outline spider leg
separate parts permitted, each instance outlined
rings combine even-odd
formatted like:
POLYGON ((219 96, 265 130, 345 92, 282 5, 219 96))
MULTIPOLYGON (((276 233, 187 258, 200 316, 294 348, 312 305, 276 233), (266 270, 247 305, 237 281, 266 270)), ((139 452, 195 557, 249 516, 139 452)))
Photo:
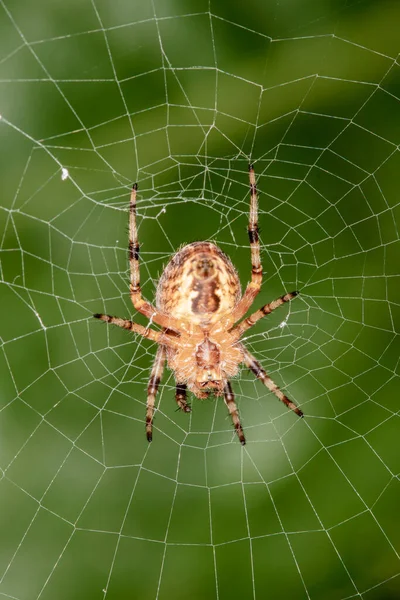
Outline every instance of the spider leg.
POLYGON ((253 326, 261 319, 265 316, 269 314, 277 308, 296 297, 300 292, 294 291, 295 292, 288 293, 280 297, 272 302, 265 305, 238 324, 229 331, 234 335, 236 339, 239 339, 243 333, 253 326))
POLYGON ((175 398, 179 408, 185 412, 191 412, 191 408, 190 407, 187 403, 187 388, 186 384, 181 383, 177 383, 176 385, 176 389, 175 398))
POLYGON ((128 320, 104 314, 96 314, 92 315, 98 319, 115 325, 124 329, 132 331, 142 336, 158 343, 161 343, 170 347, 175 348, 179 347, 176 340, 179 338, 174 338, 170 336, 163 331, 156 331, 148 327, 146 327, 128 320))
POLYGON ((147 439, 150 443, 152 440, 152 430, 155 399, 159 385, 163 372, 165 360, 165 347, 161 345, 158 348, 152 369, 147 391, 146 425, 146 433, 147 439))
POLYGON ((136 219, 136 198, 138 186, 136 182, 132 187, 130 202, 129 233, 129 252, 130 274, 131 278, 130 285, 130 294, 131 300, 136 310, 162 327, 174 329, 180 332, 180 324, 177 319, 161 313, 151 304, 142 298, 140 283, 139 260, 139 247, 136 219))
POLYGON ((280 389, 267 374, 261 366, 260 364, 248 350, 242 345, 242 348, 244 356, 244 362, 248 368, 250 368, 257 378, 262 381, 265 386, 276 395, 278 399, 282 402, 289 408, 295 412, 299 417, 304 417, 303 413, 295 404, 284 395, 280 389))
POLYGON ((235 401, 234 396, 230 382, 227 380, 224 387, 224 400, 227 407, 231 416, 237 434, 242 445, 245 445, 246 442, 243 430, 240 421, 237 407, 235 401))
POLYGON ((258 221, 258 199, 254 169, 252 164, 249 164, 249 171, 250 193, 250 208, 248 229, 251 251, 251 257, 252 269, 251 280, 246 289, 241 299, 233 311, 232 318, 233 323, 241 319, 248 310, 261 289, 262 279, 262 269, 260 257, 260 247, 258 221))

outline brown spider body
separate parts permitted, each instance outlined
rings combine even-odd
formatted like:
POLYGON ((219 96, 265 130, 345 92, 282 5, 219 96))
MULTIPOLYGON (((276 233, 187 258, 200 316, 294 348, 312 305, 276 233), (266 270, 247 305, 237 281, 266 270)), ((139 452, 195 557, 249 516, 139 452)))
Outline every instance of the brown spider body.
POLYGON ((208 394, 207 390, 211 390, 218 396, 222 396, 226 380, 232 378, 237 374, 239 365, 244 359, 240 346, 229 333, 210 334, 206 331, 196 331, 190 336, 183 336, 181 342, 181 348, 177 350, 169 348, 167 350, 167 358, 169 367, 174 371, 176 379, 179 383, 185 383, 189 389, 199 398, 206 398, 208 394))
POLYGON ((188 389, 199 398, 207 398, 210 389, 218 396, 223 395, 224 382, 238 373, 238 366, 243 360, 243 354, 232 336, 218 326, 229 314, 236 305, 241 295, 240 282, 236 270, 228 257, 215 245, 209 242, 195 242, 184 247, 174 255, 162 274, 157 288, 156 305, 160 311, 179 320, 182 331, 180 349, 167 348, 167 357, 168 365, 175 373, 176 380, 187 385, 188 389))
POLYGON ((129 255, 131 275, 130 291, 133 304, 136 309, 161 327, 160 331, 145 327, 128 320, 103 314, 94 314, 96 318, 135 332, 156 342, 158 347, 148 387, 146 421, 147 440, 152 441, 153 420, 155 399, 166 359, 176 378, 176 403, 185 412, 191 412, 186 397, 188 388, 197 398, 207 398, 211 392, 216 396, 223 396, 241 443, 246 442, 229 380, 237 374, 241 363, 245 364, 281 401, 298 415, 303 416, 302 411, 287 398, 240 341, 242 334, 259 320, 296 296, 297 292, 287 293, 243 319, 261 288, 262 274, 258 229, 258 200, 253 166, 249 164, 250 193, 250 210, 248 230, 251 250, 252 273, 250 282, 242 296, 238 274, 230 259, 212 242, 197 242, 184 246, 172 258, 165 269, 157 286, 156 307, 144 300, 141 295, 139 271, 139 246, 136 222, 136 198, 137 184, 132 187, 130 209, 130 220, 129 255))
POLYGON ((165 313, 183 321, 183 328, 187 324, 197 325, 204 329, 208 329, 234 308, 241 296, 240 282, 236 270, 228 257, 215 245, 209 242, 195 242, 185 246, 174 255, 163 272, 157 287, 156 304, 158 309, 165 313))

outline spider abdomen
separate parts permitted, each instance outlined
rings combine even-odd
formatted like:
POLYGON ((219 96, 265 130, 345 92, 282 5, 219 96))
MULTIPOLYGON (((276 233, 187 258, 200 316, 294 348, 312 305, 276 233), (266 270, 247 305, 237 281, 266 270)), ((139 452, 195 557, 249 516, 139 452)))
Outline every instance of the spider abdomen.
POLYGON ((223 315, 227 314, 236 306, 241 294, 240 282, 235 268, 230 260, 216 245, 209 242, 195 242, 185 246, 174 255, 163 272, 158 285, 156 303, 158 308, 166 314, 176 318, 187 320, 195 325, 210 325, 220 320, 223 315))

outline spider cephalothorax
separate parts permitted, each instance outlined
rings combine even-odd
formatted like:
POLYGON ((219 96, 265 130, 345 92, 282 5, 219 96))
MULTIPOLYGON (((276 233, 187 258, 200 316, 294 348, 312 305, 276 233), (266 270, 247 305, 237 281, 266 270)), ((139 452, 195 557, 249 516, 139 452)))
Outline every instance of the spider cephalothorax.
POLYGON ((300 416, 304 414, 281 391, 240 341, 240 336, 260 319, 297 295, 297 291, 289 293, 266 305, 240 322, 252 304, 261 287, 262 269, 260 260, 257 211, 258 202, 253 165, 249 165, 251 199, 248 231, 251 249, 252 277, 242 297, 238 275, 231 261, 215 244, 208 242, 196 242, 185 246, 173 256, 164 271, 157 286, 156 308, 141 297, 139 274, 139 247, 136 223, 136 200, 137 184, 131 192, 129 254, 131 270, 131 299, 136 309, 162 327, 161 332, 126 320, 102 314, 93 315, 97 318, 135 332, 156 341, 159 345, 148 386, 146 425, 147 438, 151 442, 155 398, 162 374, 165 360, 174 373, 177 384, 175 397, 180 408, 186 412, 191 412, 186 399, 187 389, 199 398, 206 398, 211 392, 217 396, 223 396, 242 445, 245 440, 229 380, 236 375, 241 363, 246 364, 253 372, 279 399, 300 416))

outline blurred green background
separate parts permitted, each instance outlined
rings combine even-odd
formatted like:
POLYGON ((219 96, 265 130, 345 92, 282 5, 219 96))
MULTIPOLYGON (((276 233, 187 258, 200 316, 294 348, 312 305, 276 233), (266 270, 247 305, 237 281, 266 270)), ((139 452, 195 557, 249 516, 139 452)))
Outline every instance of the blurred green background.
POLYGON ((0 3, 1 307, 0 332, 0 597, 22 600, 161 598, 288 598, 385 600, 400 597, 399 452, 399 235, 400 131, 399 2, 380 0, 295 0, 234 3, 197 0, 26 2, 15 0, 0 3), (131 181, 138 181, 143 294, 153 300, 158 277, 170 254, 182 244, 199 239, 213 239, 234 260, 244 287, 250 276, 250 255, 246 231, 249 199, 247 161, 255 162, 259 188, 264 284, 256 306, 297 288, 301 296, 263 321, 245 337, 248 346, 272 377, 302 407, 306 418, 300 421, 244 369, 233 383, 248 443, 240 447, 222 400, 193 401, 191 416, 176 412, 173 376, 166 371, 160 387, 153 444, 146 443, 144 425, 147 380, 156 349, 153 344, 93 320, 91 314, 102 311, 147 323, 130 305, 127 254, 127 206, 131 181))

